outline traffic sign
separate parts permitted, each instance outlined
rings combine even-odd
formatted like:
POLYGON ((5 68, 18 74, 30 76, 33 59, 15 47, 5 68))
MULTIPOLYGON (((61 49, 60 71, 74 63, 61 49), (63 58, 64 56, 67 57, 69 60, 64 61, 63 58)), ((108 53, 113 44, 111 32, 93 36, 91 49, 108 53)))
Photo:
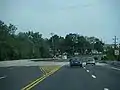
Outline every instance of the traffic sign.
POLYGON ((119 55, 119 50, 115 50, 115 55, 119 55))

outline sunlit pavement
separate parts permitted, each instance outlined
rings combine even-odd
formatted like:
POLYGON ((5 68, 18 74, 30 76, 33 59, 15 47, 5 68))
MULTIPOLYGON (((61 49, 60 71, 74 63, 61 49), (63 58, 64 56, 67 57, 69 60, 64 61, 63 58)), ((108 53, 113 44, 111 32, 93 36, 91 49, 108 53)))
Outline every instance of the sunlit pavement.
POLYGON ((62 62, 48 61, 39 61, 37 62, 29 60, 16 60, 12 61, 4 61, 0 62, 0 67, 4 67, 17 66, 43 66, 56 65, 65 65, 69 63, 67 62, 62 62))
MULTIPOLYGON (((85 67, 82 68, 78 67, 72 67, 74 68, 69 67, 69 66, 68 62, 65 62, 64 65, 62 63, 62 68, 60 69, 56 72, 48 77, 44 80, 35 85, 32 89, 33 90, 119 90, 120 88, 120 84, 119 86, 120 80, 120 70, 117 68, 112 67, 102 63, 98 63, 94 66, 95 65, 87 65, 87 67, 84 63, 85 67)), ((11 66, 13 67, 1 67, 0 70, 0 90, 19 90, 23 88, 25 86, 31 82, 32 82, 39 77, 42 76, 42 73, 39 67, 37 66, 21 66, 17 67, 11 66)))
MULTIPOLYGON (((0 62, 0 67, 5 67, 18 66, 43 66, 56 65, 63 65, 61 66, 69 64, 69 62, 65 62, 64 60, 64 62, 50 61, 39 61, 37 62, 29 60, 16 60, 12 61, 4 61, 0 62)), ((102 63, 95 63, 98 65, 106 65, 108 64, 102 63)), ((82 64, 85 65, 85 63, 82 64)))

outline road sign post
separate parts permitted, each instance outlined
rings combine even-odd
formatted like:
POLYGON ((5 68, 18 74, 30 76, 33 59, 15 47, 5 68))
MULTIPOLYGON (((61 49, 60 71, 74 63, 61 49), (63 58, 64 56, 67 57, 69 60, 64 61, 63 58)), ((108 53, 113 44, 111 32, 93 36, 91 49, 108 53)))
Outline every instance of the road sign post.
POLYGON ((115 52, 114 52, 117 57, 119 54, 119 50, 115 50, 115 52))
POLYGON ((119 54, 119 50, 115 50, 114 53, 116 57, 117 61, 118 60, 119 54))

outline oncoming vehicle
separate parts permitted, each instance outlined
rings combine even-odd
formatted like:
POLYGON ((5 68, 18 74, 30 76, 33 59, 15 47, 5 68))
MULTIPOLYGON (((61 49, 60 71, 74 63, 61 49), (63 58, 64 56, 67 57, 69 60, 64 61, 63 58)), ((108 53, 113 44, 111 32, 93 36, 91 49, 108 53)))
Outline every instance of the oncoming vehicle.
POLYGON ((78 66, 82 67, 82 61, 78 60, 80 59, 73 58, 75 59, 70 59, 69 61, 70 63, 70 67, 74 66, 78 66))
POLYGON ((86 65, 90 64, 95 65, 95 60, 93 59, 88 59, 90 60, 86 61, 86 65))

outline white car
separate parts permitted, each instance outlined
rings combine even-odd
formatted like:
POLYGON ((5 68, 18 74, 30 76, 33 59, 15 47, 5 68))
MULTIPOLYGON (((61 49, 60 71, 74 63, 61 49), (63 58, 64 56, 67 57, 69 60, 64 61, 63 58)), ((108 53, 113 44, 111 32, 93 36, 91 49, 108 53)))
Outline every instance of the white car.
POLYGON ((95 60, 93 59, 89 60, 86 62, 86 65, 91 64, 95 65, 95 60))

